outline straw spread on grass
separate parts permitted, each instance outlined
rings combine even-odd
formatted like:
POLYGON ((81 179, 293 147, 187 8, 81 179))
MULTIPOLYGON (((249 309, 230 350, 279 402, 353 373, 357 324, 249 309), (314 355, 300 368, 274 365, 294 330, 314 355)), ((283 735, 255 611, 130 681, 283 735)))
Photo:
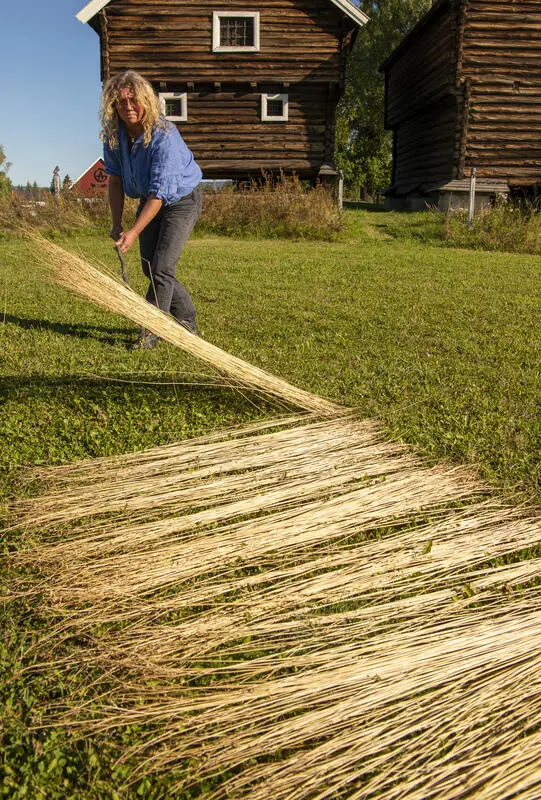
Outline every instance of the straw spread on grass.
POLYGON ((61 283, 154 331, 240 382, 306 411, 138 454, 34 472, 49 488, 48 493, 13 506, 13 524, 26 530, 16 563, 40 569, 44 580, 19 591, 35 591, 55 622, 36 645, 46 666, 89 676, 87 681, 67 682, 63 701, 43 711, 42 723, 61 723, 84 735, 141 725, 140 743, 122 756, 133 764, 132 779, 164 771, 178 776, 177 792, 211 780, 206 796, 285 800, 349 798, 533 798, 541 785, 541 637, 539 563, 540 520, 531 510, 507 508, 465 469, 446 466, 427 468, 401 445, 385 442, 377 425, 246 365, 190 334, 98 270, 47 242, 39 253, 61 283))

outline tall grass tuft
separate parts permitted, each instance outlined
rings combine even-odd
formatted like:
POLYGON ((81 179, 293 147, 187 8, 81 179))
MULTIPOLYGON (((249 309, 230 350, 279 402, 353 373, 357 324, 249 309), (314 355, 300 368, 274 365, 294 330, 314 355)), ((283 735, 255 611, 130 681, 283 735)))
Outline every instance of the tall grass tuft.
MULTIPOLYGON (((0 228, 18 230, 22 225, 31 227, 46 233, 58 232, 67 233, 79 232, 91 228, 99 228, 109 231, 111 223, 107 197, 83 198, 79 195, 66 192, 56 198, 51 194, 43 193, 40 201, 30 200, 16 196, 0 199, 0 228)), ((138 201, 127 199, 125 207, 125 226, 133 224, 138 201)))
MULTIPOLYGON (((330 190, 319 184, 314 188, 304 186, 297 177, 282 176, 277 182, 269 178, 242 187, 226 186, 216 190, 210 189, 204 193, 203 212, 196 229, 200 232, 227 235, 248 235, 265 238, 284 238, 322 240, 332 240, 342 228, 341 216, 330 190)), ((64 193, 58 198, 46 194, 40 202, 13 197, 0 200, 0 215, 3 227, 17 227, 23 223, 47 232, 54 231, 68 233, 96 227, 109 231, 110 225, 110 213, 106 196, 86 199, 71 193, 64 193)), ((124 222, 125 228, 133 224, 138 201, 127 198, 125 206, 124 222)))
POLYGON ((206 193, 203 214, 199 224, 199 230, 225 235, 253 235, 269 238, 282 238, 332 240, 342 228, 341 215, 329 189, 321 185, 306 188, 297 177, 281 176, 276 182, 267 177, 262 183, 253 182, 246 187, 227 186, 218 191, 206 193))
POLYGON ((458 210, 445 215, 443 238, 455 246, 493 251, 516 252, 536 254, 541 253, 541 214, 533 205, 501 202, 474 215, 472 227, 468 226, 468 215, 466 210, 458 210))

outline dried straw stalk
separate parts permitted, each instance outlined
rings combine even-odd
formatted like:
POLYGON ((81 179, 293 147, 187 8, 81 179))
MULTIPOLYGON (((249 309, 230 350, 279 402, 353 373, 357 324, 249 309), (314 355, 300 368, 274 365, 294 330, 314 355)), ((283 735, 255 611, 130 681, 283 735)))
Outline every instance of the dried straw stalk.
POLYGON ((326 416, 340 414, 344 411, 336 404, 298 388, 278 378, 231 355, 190 332, 166 314, 148 303, 129 288, 90 264, 82 258, 66 251, 31 228, 26 228, 25 233, 33 246, 33 253, 38 263, 45 267, 56 282, 73 292, 90 300, 112 312, 119 314, 146 328, 170 343, 177 346, 216 369, 231 380, 237 386, 255 390, 300 408, 326 416))
MULTIPOLYGON (((317 415, 306 413, 262 420, 182 441, 149 449, 145 451, 91 459, 53 467, 38 467, 29 471, 28 476, 29 480, 41 480, 44 484, 53 483, 57 485, 69 484, 92 485, 97 481, 104 482, 118 478, 123 475, 139 478, 156 472, 166 474, 179 468, 188 469, 198 466, 219 466, 224 460, 229 458, 229 448, 233 448, 233 453, 238 449, 258 447, 258 436, 280 429, 286 435, 294 435, 295 426, 318 421, 317 415)), ((356 423, 366 429, 366 438, 371 439, 378 429, 375 423, 370 420, 356 423)))
MULTIPOLYGON (((315 652, 289 650, 289 656, 274 661, 275 677, 270 670, 253 669, 249 682, 240 663, 213 670, 214 683, 200 688, 165 677, 146 685, 140 678, 121 686, 105 700, 100 714, 85 721, 86 709, 73 707, 63 721, 93 732, 127 724, 152 724, 163 732, 146 741, 151 753, 142 765, 143 771, 168 770, 185 759, 196 759, 197 769, 188 782, 234 773, 213 797, 304 798, 335 796, 342 786, 349 797, 454 797, 465 773, 484 787, 502 784, 495 755, 518 747, 525 734, 541 722, 541 617, 536 609, 541 594, 538 588, 504 605, 496 604, 483 609, 461 606, 443 616, 420 613, 417 625, 402 624, 361 639, 347 627, 347 614, 342 614, 342 626, 329 625, 326 643, 315 652)), ((531 738, 520 751, 529 758, 512 762, 514 774, 529 786, 531 764, 539 757, 539 738, 531 738)), ((490 791, 485 797, 500 800, 499 794, 490 791)), ((202 678, 211 670, 198 669, 202 678)))
MULTIPOLYGON (((455 798, 465 781, 493 800, 518 782, 527 798, 536 783, 540 739, 526 735, 540 720, 539 589, 521 590, 519 584, 539 577, 539 564, 533 561, 502 567, 486 563, 528 547, 540 537, 539 521, 502 508, 493 500, 463 509, 437 507, 444 500, 469 497, 474 484, 460 471, 415 469, 400 452, 389 455, 390 473, 385 481, 351 488, 329 499, 290 498, 288 508, 247 520, 227 520, 226 507, 240 501, 232 492, 227 503, 174 519, 117 529, 112 524, 96 548, 95 533, 82 527, 73 534, 73 548, 54 538, 35 551, 49 576, 44 596, 65 618, 42 643, 43 648, 80 632, 91 645, 68 653, 69 670, 102 670, 110 688, 97 704, 73 694, 62 707, 49 709, 49 718, 88 734, 134 724, 146 726, 140 747, 125 754, 139 764, 133 775, 175 770, 189 759, 194 766, 190 775, 179 776, 179 789, 227 774, 213 794, 214 799, 229 797, 280 800, 345 797, 396 799, 400 797, 455 798), (432 506, 423 524, 395 526, 396 520, 432 506), (194 521, 202 513, 212 513, 210 528, 202 531, 194 521), (509 769, 502 774, 499 763, 509 757, 509 769), (191 523, 179 537, 178 526, 191 523)), ((370 451, 375 445, 350 435, 341 455, 370 451)), ((329 439, 327 426, 320 422, 309 448, 329 439)), ((283 487, 279 473, 266 490, 270 495, 283 487)), ((293 436, 292 452, 299 459, 299 442, 293 436)))
MULTIPOLYGON (((279 484, 266 493, 237 502, 222 504, 192 514, 128 527, 112 534, 115 539, 112 553, 90 541, 92 556, 86 561, 82 540, 67 552, 62 544, 31 551, 31 557, 60 562, 63 583, 67 578, 68 592, 72 596, 77 592, 88 601, 131 594, 148 594, 198 577, 203 563, 207 572, 216 573, 226 564, 240 558, 245 566, 269 556, 299 555, 303 550, 339 541, 408 516, 429 506, 466 497, 469 493, 452 472, 420 470, 388 475, 385 480, 344 490, 329 499, 321 499, 335 486, 326 475, 311 488, 316 498, 303 503, 303 489, 296 480, 292 486, 279 484), (230 522, 231 518, 248 516, 261 511, 266 511, 263 517, 230 522)), ((55 592, 62 591, 58 584, 55 592)))
MULTIPOLYGON (((161 515, 168 507, 178 511, 186 507, 209 506, 232 497, 238 499, 261 493, 266 486, 278 485, 281 479, 309 485, 310 480, 318 477, 322 486, 327 478, 330 491, 334 480, 338 484, 356 479, 362 474, 375 475, 415 466, 417 462, 406 453, 404 445, 381 443, 381 436, 373 426, 342 418, 338 420, 323 421, 224 442, 192 441, 166 447, 149 454, 141 454, 144 463, 124 465, 111 458, 112 471, 107 464, 88 465, 89 474, 82 474, 83 467, 74 470, 71 476, 60 473, 60 488, 38 498, 14 504, 13 510, 19 526, 46 528, 68 524, 98 514, 124 512, 133 523, 136 511, 147 512, 158 507, 161 515)), ((56 484, 56 472, 50 469, 45 477, 56 484)))
MULTIPOLYGON (((172 653, 207 655, 216 647, 247 638, 251 651, 261 636, 261 645, 270 644, 278 650, 293 617, 305 618, 337 604, 353 603, 368 607, 391 606, 398 597, 445 590, 449 599, 472 594, 494 584, 504 587, 508 579, 527 581, 538 574, 539 564, 526 561, 513 568, 491 566, 487 561, 508 557, 539 539, 541 531, 536 520, 521 520, 518 515, 476 506, 465 512, 449 512, 438 522, 406 527, 379 538, 328 540, 318 549, 290 552, 269 543, 267 553, 250 560, 241 543, 216 570, 216 562, 208 559, 208 551, 193 543, 194 554, 176 584, 174 596, 162 598, 154 593, 162 587, 162 576, 149 583, 143 565, 161 557, 177 570, 170 548, 163 544, 146 548, 142 541, 141 567, 133 573, 129 558, 122 562, 108 557, 91 560, 76 560, 72 566, 60 560, 52 565, 57 572, 46 584, 56 611, 69 621, 53 631, 52 639, 62 633, 131 620, 128 632, 115 630, 108 647, 128 653, 137 650, 143 659, 153 661, 169 647, 172 653), (182 623, 170 624, 168 614, 183 611, 182 623), (260 620, 265 622, 261 635, 257 629, 260 620), (426 541, 433 543, 428 553, 426 541)), ((209 542, 220 550, 222 533, 218 531, 209 542)), ((297 626, 294 634, 298 643, 300 634, 297 626)))

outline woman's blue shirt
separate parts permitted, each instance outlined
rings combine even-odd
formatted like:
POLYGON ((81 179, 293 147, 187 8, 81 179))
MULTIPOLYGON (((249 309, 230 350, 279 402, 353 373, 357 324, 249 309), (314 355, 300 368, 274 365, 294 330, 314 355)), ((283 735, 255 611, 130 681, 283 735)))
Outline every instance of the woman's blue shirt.
POLYGON ((134 142, 130 152, 127 134, 124 125, 120 122, 118 131, 119 145, 117 149, 111 149, 106 141, 104 145, 104 159, 107 174, 121 176, 125 195, 134 198, 140 197, 146 198, 151 194, 162 200, 164 205, 168 205, 191 193, 201 180, 202 173, 193 156, 176 127, 167 121, 166 128, 155 127, 149 146, 145 148, 142 135, 134 142))

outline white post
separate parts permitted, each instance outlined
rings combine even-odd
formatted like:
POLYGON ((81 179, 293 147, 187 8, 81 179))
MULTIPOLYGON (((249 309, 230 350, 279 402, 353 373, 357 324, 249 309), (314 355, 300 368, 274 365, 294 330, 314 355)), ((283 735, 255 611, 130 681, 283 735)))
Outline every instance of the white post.
POLYGON ((471 167, 470 184, 469 204, 468 213, 468 224, 470 228, 472 227, 475 209, 476 178, 476 171, 475 167, 471 167))
POLYGON ((340 170, 338 174, 339 175, 338 186, 338 206, 340 211, 342 211, 343 207, 344 182, 343 172, 340 170))

